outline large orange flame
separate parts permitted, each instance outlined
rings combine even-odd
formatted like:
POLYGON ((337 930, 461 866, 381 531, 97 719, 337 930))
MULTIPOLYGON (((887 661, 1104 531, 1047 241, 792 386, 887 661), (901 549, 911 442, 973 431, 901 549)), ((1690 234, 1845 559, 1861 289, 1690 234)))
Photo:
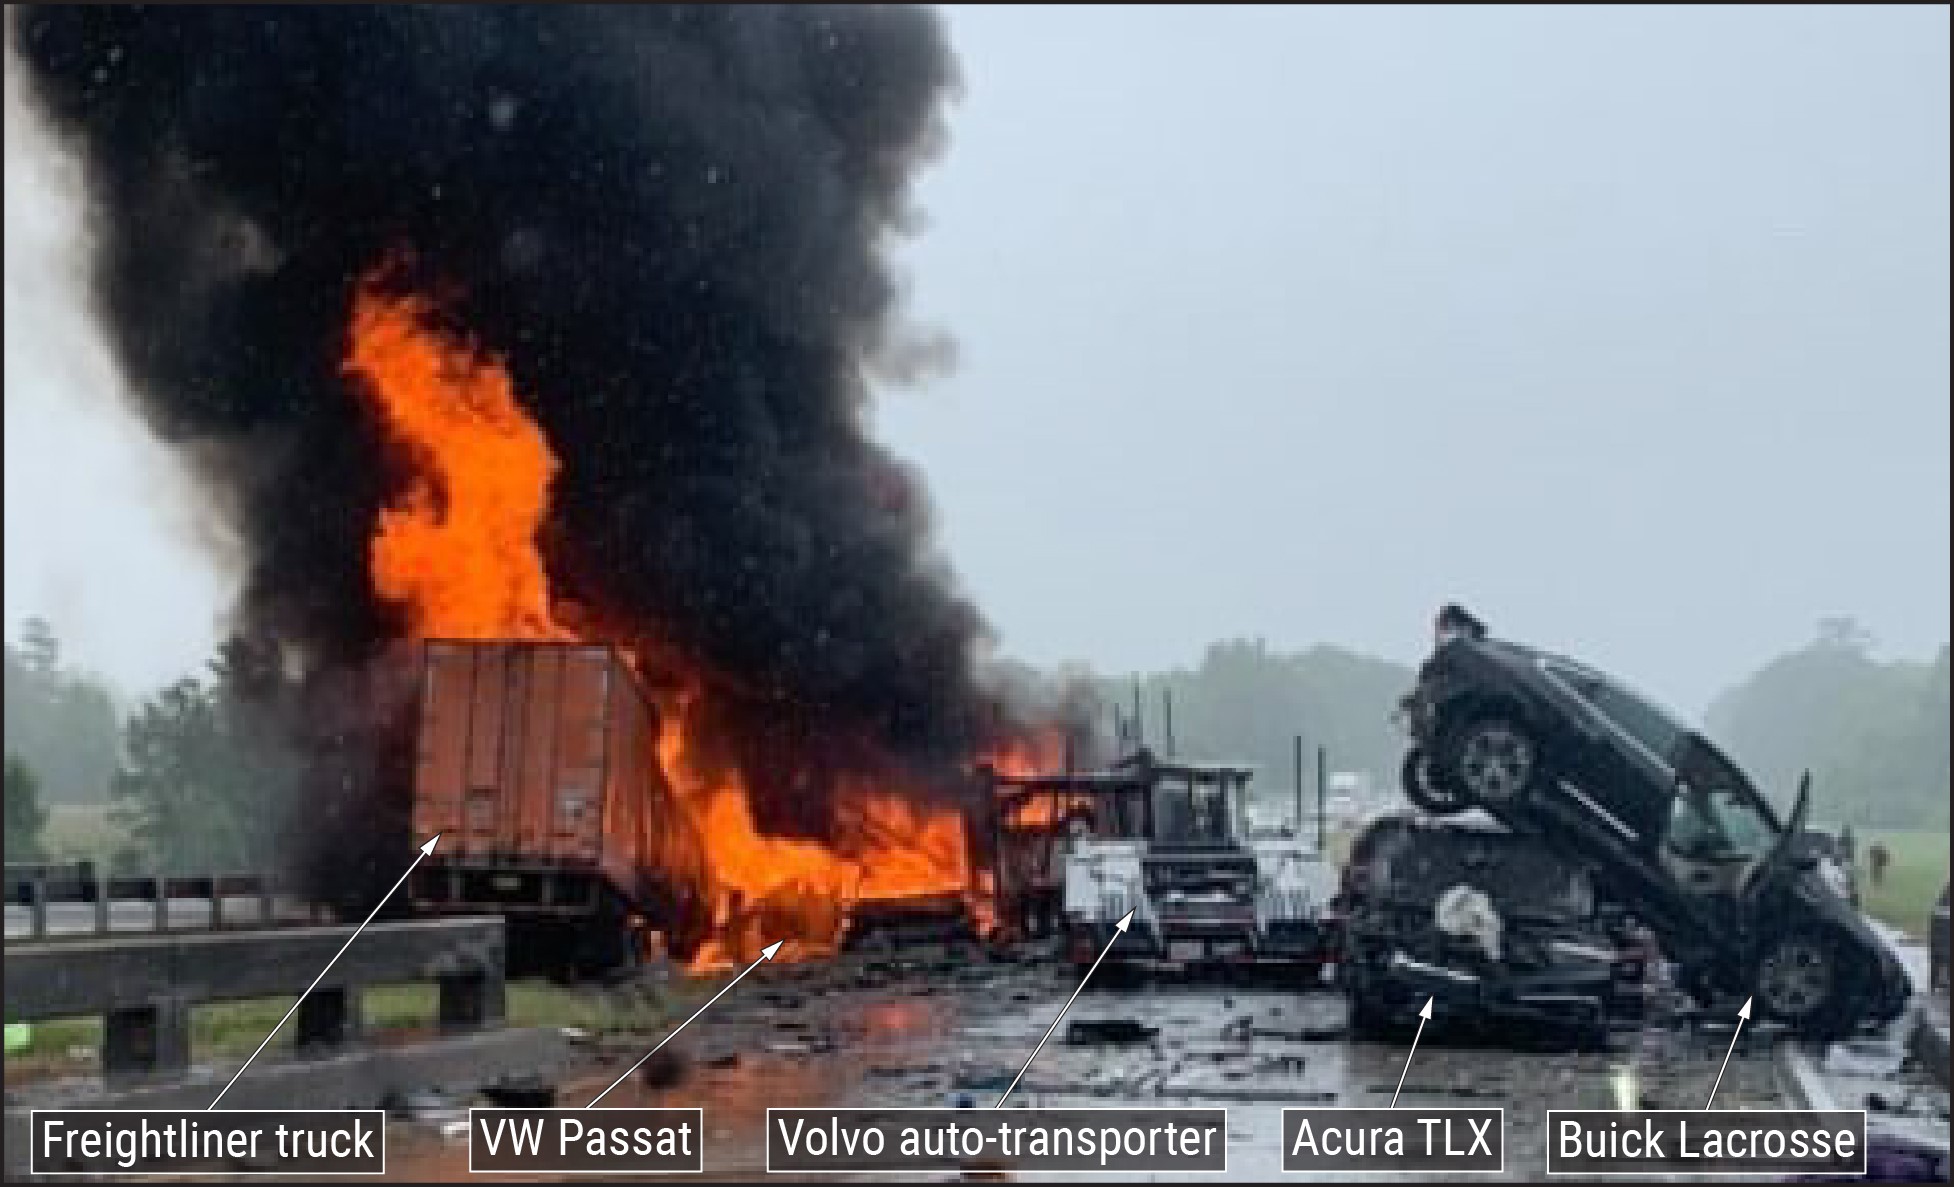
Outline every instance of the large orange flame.
POLYGON ((427 302, 412 295, 389 294, 368 283, 356 295, 348 369, 363 377, 393 440, 416 460, 412 482, 395 506, 383 508, 371 548, 371 571, 377 593, 406 612, 413 637, 558 639, 570 637, 551 618, 546 574, 535 543, 557 462, 540 430, 519 407, 509 375, 499 363, 435 331, 427 302))
MULTIPOLYGON (((529 640, 578 638, 552 615, 546 568, 536 543, 557 461, 539 427, 524 413, 505 365, 440 326, 427 299, 391 291, 374 276, 355 293, 347 370, 361 379, 390 441, 413 460, 412 480, 394 504, 382 510, 370 550, 375 592, 403 611, 410 637, 529 640)), ((697 956, 698 967, 752 958, 769 941, 792 937, 801 955, 831 947, 839 937, 849 904, 865 899, 951 893, 965 895, 981 927, 988 923, 988 879, 970 869, 962 816, 953 810, 925 810, 884 788, 862 785, 843 788, 833 844, 762 834, 754 822, 747 790, 736 775, 693 763, 704 682, 694 672, 644 672, 644 664, 670 662, 642 647, 631 659, 658 695, 661 770, 705 846, 717 911, 715 938, 697 956)))

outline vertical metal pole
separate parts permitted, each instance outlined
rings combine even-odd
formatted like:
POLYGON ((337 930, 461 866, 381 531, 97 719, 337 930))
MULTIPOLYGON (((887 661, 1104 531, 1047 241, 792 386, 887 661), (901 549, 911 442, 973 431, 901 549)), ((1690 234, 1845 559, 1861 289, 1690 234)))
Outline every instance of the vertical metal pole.
POLYGON ((1163 688, 1164 737, 1165 753, 1170 758, 1175 757, 1175 746, 1174 741, 1171 688, 1163 688))
POLYGON ((106 873, 97 874, 92 864, 89 867, 88 884, 93 897, 95 929, 98 934, 107 934, 110 929, 110 918, 108 888, 108 879, 106 873))
POLYGON ((34 867, 30 877, 31 934, 38 938, 46 935, 48 928, 48 905, 47 868, 44 864, 34 867))
POLYGON ((1316 750, 1317 768, 1317 850, 1323 853, 1325 846, 1325 816, 1327 769, 1326 747, 1319 745, 1316 750))
POLYGON ((1296 836, 1301 837, 1305 818, 1304 807, 1304 740, 1302 734, 1298 733, 1294 737, 1294 828, 1296 836))
POLYGON ((1133 742, 1136 749, 1144 744, 1144 724, 1141 700, 1141 690, 1138 680, 1135 680, 1132 689, 1133 715, 1132 719, 1133 727, 1133 742))

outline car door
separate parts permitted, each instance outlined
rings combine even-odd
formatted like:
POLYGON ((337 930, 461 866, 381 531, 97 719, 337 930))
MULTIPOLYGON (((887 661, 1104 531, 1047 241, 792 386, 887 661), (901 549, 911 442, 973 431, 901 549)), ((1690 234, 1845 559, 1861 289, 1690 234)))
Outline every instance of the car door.
POLYGON ((1574 787, 1570 792, 1620 839, 1643 851, 1654 847, 1664 826, 1673 775, 1667 760, 1680 735, 1680 728, 1662 713, 1603 675, 1565 662, 1543 661, 1543 670, 1586 708, 1592 719, 1586 740, 1576 748, 1567 767, 1574 787))

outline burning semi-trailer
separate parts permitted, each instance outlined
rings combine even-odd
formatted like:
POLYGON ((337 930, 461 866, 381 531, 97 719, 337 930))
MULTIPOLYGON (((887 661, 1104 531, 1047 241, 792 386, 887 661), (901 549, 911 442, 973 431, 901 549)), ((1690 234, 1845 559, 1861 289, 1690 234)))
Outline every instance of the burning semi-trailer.
POLYGON ((512 959, 543 970, 606 970, 671 953, 684 959, 749 958, 773 938, 793 937, 798 952, 821 952, 885 929, 896 935, 920 930, 974 937, 987 911, 968 838, 976 833, 958 816, 917 817, 894 802, 867 797, 826 845, 754 834, 736 788, 690 786, 666 773, 679 768, 650 693, 623 651, 583 643, 428 640, 415 651, 419 698, 412 708, 417 745, 411 792, 413 833, 444 837, 440 852, 415 869, 408 900, 420 911, 504 914, 513 929, 512 959), (709 799, 703 810, 689 810, 687 795, 709 799))

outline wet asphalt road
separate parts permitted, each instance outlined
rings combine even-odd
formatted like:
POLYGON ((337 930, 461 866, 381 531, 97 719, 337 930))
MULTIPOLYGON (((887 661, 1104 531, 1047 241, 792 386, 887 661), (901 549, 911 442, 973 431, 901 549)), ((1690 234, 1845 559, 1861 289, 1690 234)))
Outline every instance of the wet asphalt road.
MULTIPOLYGON (((758 1178, 764 1174, 763 1125, 767 1106, 941 1106, 960 1102, 987 1109, 1033 1048, 1073 988, 1069 973, 1044 966, 968 963, 889 971, 847 965, 762 968, 672 1044, 684 1049, 678 1083, 654 1088, 630 1081, 605 1099, 606 1105, 699 1106, 705 1110, 707 1178, 758 1178)), ((1012 1096, 1010 1106, 1217 1105, 1229 1108, 1229 1180, 1288 1178, 1280 1170, 1280 1110, 1286 1105, 1385 1106, 1405 1069, 1405 1044, 1354 1042, 1343 1035, 1344 1003, 1333 990, 1308 992, 1204 984, 1085 992, 1012 1096), (1159 1033, 1135 1046, 1074 1046, 1065 1042, 1069 1022, 1128 1018, 1159 1033)), ((1730 1032, 1621 1034, 1609 1052, 1517 1051, 1454 1045, 1440 1018, 1426 1029, 1398 1105, 1503 1106, 1506 1111, 1506 1179, 1539 1179, 1544 1173, 1543 1125, 1546 1108, 1703 1107, 1730 1032)), ((463 1114, 436 1114, 390 1127, 389 1179, 467 1179, 463 1114)), ((1768 1039, 1740 1043, 1717 1097, 1718 1107, 1784 1107, 1777 1066, 1768 1039)), ((596 1057, 586 1075, 565 1085, 559 1105, 580 1105, 661 1037, 653 1034, 644 1047, 619 1046, 596 1057)))

